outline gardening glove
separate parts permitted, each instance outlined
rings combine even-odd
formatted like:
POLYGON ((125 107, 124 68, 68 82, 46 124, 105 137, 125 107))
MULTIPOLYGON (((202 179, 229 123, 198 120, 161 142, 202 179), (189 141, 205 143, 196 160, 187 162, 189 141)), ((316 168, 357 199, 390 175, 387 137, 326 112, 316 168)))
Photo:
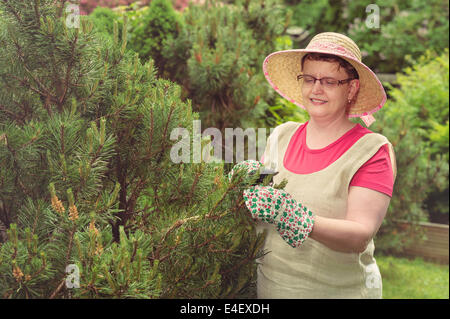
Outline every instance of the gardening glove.
POLYGON ((268 186, 255 185, 244 191, 244 198, 246 206, 250 211, 254 219, 276 225, 277 230, 283 239, 291 246, 295 248, 300 246, 308 237, 313 227, 315 218, 313 213, 301 204, 296 201, 292 196, 285 191, 268 186))

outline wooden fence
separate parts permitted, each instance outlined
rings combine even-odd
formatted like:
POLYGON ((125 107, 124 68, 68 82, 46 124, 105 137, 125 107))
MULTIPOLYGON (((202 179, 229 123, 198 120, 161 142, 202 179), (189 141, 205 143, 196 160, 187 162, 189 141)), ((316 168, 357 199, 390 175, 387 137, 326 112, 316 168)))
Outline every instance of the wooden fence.
POLYGON ((449 225, 423 222, 418 225, 423 231, 425 235, 425 241, 417 242, 411 245, 404 249, 403 253, 408 256, 418 257, 422 257, 423 259, 448 264, 449 262, 449 225))

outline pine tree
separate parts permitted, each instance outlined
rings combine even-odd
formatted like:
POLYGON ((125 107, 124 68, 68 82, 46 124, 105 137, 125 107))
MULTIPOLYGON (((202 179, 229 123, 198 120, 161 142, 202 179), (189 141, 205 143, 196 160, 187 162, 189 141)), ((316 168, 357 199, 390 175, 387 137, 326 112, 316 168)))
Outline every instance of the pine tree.
POLYGON ((174 163, 170 156, 171 147, 177 142, 170 139, 171 130, 179 127, 186 128, 192 133, 192 123, 199 116, 192 112, 191 105, 180 98, 180 87, 166 80, 158 79, 152 61, 142 65, 135 53, 126 49, 126 17, 120 42, 116 23, 112 40, 97 36, 92 24, 82 17, 77 25, 65 8, 66 1, 39 0, 33 2, 0 0, 0 225, 7 229, 7 240, 0 244, 0 295, 4 298, 213 298, 238 296, 252 283, 254 272, 254 259, 259 257, 263 236, 254 234, 253 224, 242 202, 242 190, 250 181, 239 173, 230 183, 224 176, 223 165, 219 163, 174 163), (75 284, 74 274, 79 275, 79 289, 75 284))

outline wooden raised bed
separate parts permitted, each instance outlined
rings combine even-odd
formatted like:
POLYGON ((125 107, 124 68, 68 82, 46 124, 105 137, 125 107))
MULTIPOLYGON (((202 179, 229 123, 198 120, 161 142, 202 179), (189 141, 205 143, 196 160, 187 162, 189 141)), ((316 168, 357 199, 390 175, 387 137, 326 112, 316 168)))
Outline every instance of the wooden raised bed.
POLYGON ((443 224, 420 222, 419 226, 423 231, 426 237, 425 241, 416 242, 404 249, 403 254, 410 256, 421 257, 425 259, 442 263, 449 263, 449 225, 443 224))

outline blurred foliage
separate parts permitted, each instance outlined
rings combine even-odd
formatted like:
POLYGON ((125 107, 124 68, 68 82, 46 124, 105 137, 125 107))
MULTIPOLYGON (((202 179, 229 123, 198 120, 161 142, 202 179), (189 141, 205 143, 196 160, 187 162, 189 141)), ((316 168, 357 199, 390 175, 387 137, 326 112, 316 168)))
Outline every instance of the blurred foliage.
POLYGON ((114 21, 117 21, 118 27, 118 32, 119 40, 121 40, 123 25, 123 20, 122 16, 118 13, 109 8, 99 6, 95 8, 89 16, 90 21, 93 21, 94 29, 104 36, 108 36, 112 39, 114 32, 114 21))
MULTIPOLYGON (((126 6, 136 1, 137 0, 79 0, 81 14, 91 14, 95 9, 99 7, 114 8, 120 6, 126 6)), ((147 3, 150 1, 148 0, 140 0, 147 3)))
POLYGON ((151 57, 155 62, 155 64, 158 69, 159 74, 163 74, 164 67, 166 60, 162 53, 163 44, 166 39, 178 36, 181 21, 180 14, 174 10, 171 0, 152 0, 150 5, 139 10, 128 11, 128 15, 131 23, 130 38, 128 44, 130 49, 138 53, 142 61, 148 61, 151 57))
POLYGON ((283 35, 289 23, 290 16, 279 0, 264 1, 260 0, 237 1, 233 4, 224 5, 217 1, 209 1, 201 6, 190 5, 183 13, 183 28, 177 37, 165 42, 162 55, 167 59, 166 69, 168 77, 182 85, 188 98, 192 99, 194 109, 199 112, 205 127, 216 127, 222 130, 227 127, 254 127, 265 126, 265 112, 269 100, 275 95, 264 78, 261 66, 265 56, 278 49, 287 49, 290 41, 283 35))
POLYGON ((164 68, 166 60, 162 54, 162 49, 164 41, 177 35, 181 27, 181 13, 174 10, 171 0, 152 0, 149 6, 142 6, 137 2, 132 3, 128 6, 122 5, 112 9, 105 7, 96 7, 88 17, 93 21, 96 30, 104 36, 112 38, 114 33, 113 28, 113 22, 117 21, 119 28, 118 29, 119 40, 121 40, 124 16, 128 18, 127 37, 127 50, 131 50, 138 53, 143 64, 152 58, 160 76, 164 74, 164 68))
POLYGON ((289 121, 303 123, 309 120, 309 116, 307 112, 301 108, 287 100, 281 97, 276 97, 274 105, 269 106, 268 111, 269 116, 266 121, 270 127, 275 127, 289 121))
POLYGON ((395 251, 399 250, 407 243, 414 239, 416 229, 411 227, 411 232, 405 231, 396 222, 402 220, 413 222, 429 220, 427 212, 437 209, 448 214, 448 195, 431 203, 427 201, 428 195, 448 191, 448 144, 449 70, 449 62, 448 49, 440 56, 429 53, 420 58, 418 63, 414 67, 405 69, 404 74, 397 74, 397 83, 399 87, 391 87, 390 92, 391 98, 377 115, 377 120, 370 129, 384 135, 390 140, 394 147, 396 155, 398 171, 393 195, 386 219, 377 236, 377 247, 382 250, 395 251))
POLYGON ((284 0, 287 4, 292 6, 293 13, 292 24, 299 26, 309 31, 309 36, 297 45, 303 49, 315 34, 328 31, 347 34, 358 44, 363 54, 363 61, 376 72, 387 73, 395 73, 410 65, 412 61, 424 54, 426 50, 430 49, 440 53, 448 47, 449 35, 449 2, 440 0, 416 0, 412 1, 402 0, 382 0, 375 2, 379 9, 379 27, 369 28, 366 22, 371 20, 372 14, 377 13, 368 6, 374 2, 370 0, 351 1, 347 0, 309 0, 297 2, 284 0))

